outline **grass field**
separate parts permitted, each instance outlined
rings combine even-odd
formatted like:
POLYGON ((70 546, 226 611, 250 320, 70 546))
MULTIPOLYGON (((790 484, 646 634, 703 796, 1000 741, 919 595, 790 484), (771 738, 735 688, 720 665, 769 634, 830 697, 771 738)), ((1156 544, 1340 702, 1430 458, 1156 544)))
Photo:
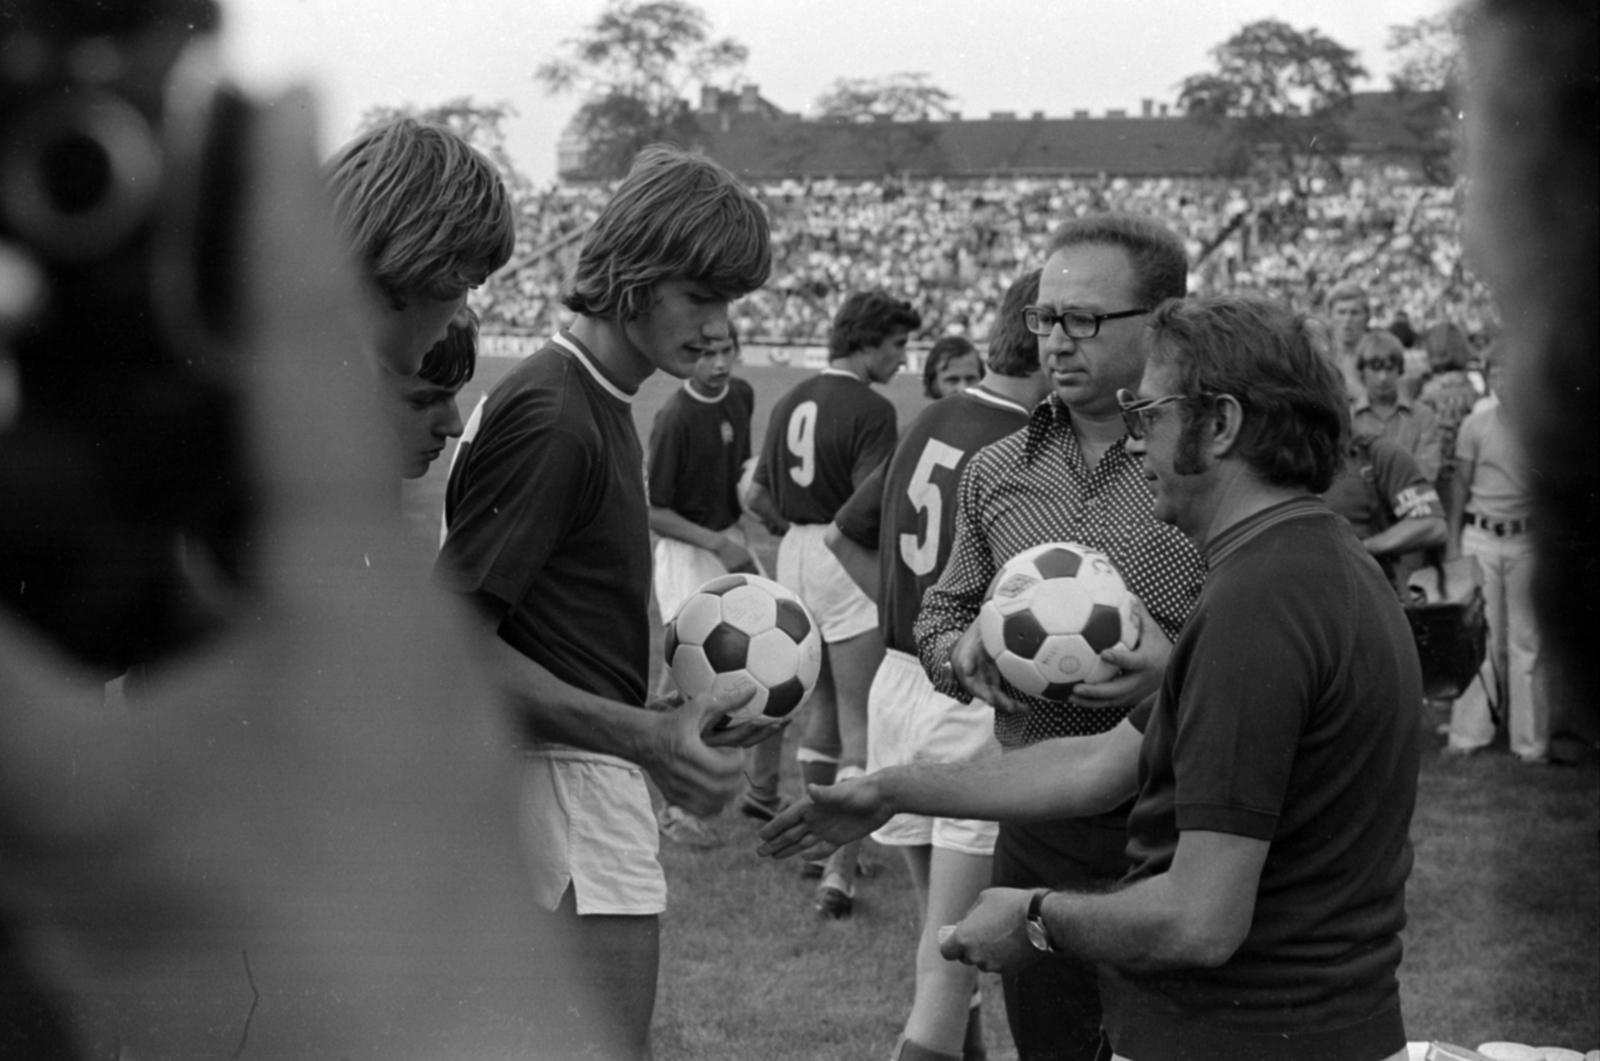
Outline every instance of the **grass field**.
MULTIPOLYGON (((1413 831, 1417 861, 1409 884, 1402 994, 1410 1037, 1472 1045, 1492 1039, 1584 1050, 1600 1048, 1600 769, 1525 767, 1501 750, 1462 761, 1436 756, 1436 715, 1423 719, 1428 733, 1413 831)), ((708 852, 663 845, 672 901, 663 923, 661 985, 655 1025, 656 1061, 837 1061, 885 1058, 910 1005, 916 914, 908 876, 895 853, 870 847, 883 872, 860 885, 855 919, 845 923, 822 922, 810 908, 811 887, 790 864, 765 862, 754 855, 754 826, 729 812, 714 824, 726 845, 708 852)), ((420 534, 436 534, 445 475, 442 465, 407 490, 406 513, 420 534)), ((755 435, 759 440, 772 403, 802 375, 795 370, 765 367, 742 370, 757 392, 755 435)), ((985 977, 989 1054, 996 1061, 1014 1061, 996 983, 985 977)), ((655 377, 634 402, 641 437, 677 382, 655 377)), ((904 375, 887 388, 905 423, 924 405, 919 381, 904 375)), ((490 359, 461 398, 464 412, 513 362, 490 359)), ((791 756, 786 762, 785 789, 792 796, 800 791, 791 756)), ((755 527, 758 551, 771 562, 773 542, 755 527)))

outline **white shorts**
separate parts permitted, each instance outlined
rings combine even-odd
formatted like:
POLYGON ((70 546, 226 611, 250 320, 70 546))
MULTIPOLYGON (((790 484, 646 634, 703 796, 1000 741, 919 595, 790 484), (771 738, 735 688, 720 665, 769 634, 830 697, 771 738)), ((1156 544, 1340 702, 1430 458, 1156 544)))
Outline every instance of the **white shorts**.
MULTIPOLYGON (((994 735, 993 708, 979 700, 964 704, 935 690, 916 657, 890 648, 873 679, 868 701, 868 772, 906 764, 964 762, 998 756, 1002 751, 994 735)), ((979 856, 992 856, 998 832, 997 822, 898 814, 871 835, 877 842, 890 846, 931 846, 979 856)))
MULTIPOLYGON (((655 545, 653 583, 662 623, 670 621, 688 598, 705 582, 729 573, 715 553, 676 539, 658 537, 655 545)), ((748 534, 742 522, 737 522, 719 533, 750 549, 748 534)), ((759 558, 751 551, 759 574, 766 575, 759 558)))
POLYGON ((525 853, 531 871, 536 903, 554 912, 569 884, 573 887, 578 915, 658 915, 666 909, 666 880, 658 859, 659 833, 645 778, 639 767, 616 757, 556 744, 537 744, 526 750, 523 774, 521 818, 525 853))
POLYGON ((817 622, 823 641, 829 643, 845 641, 878 627, 878 607, 848 575, 836 556, 825 546, 824 537, 830 524, 791 525, 781 542, 777 556, 778 581, 800 597, 817 622))

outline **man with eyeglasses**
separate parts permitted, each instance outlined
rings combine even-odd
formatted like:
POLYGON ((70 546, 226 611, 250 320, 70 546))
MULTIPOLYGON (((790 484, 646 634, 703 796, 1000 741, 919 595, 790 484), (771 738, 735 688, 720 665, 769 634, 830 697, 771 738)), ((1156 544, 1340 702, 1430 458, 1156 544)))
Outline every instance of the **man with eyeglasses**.
MULTIPOLYGON (((1023 311, 1054 389, 1021 430, 973 456, 959 486, 954 545, 941 579, 925 594, 915 630, 920 659, 938 691, 964 701, 977 697, 996 708, 995 735, 1008 752, 1054 737, 1087 735, 1112 730, 1135 704, 1155 690, 1168 649, 1198 595, 1204 568, 1192 543, 1174 528, 1157 522, 1139 463, 1126 449, 1117 389, 1136 387, 1145 367, 1148 310, 1186 292, 1187 258, 1180 240, 1161 224, 1141 217, 1111 214, 1072 219, 1053 233, 1036 303, 1023 311), (1023 696, 1003 683, 978 638, 975 622, 987 587, 1000 565, 1026 548, 1052 541, 1076 541, 1107 553, 1141 601, 1142 639, 1137 650, 1107 656, 1124 672, 1108 682, 1079 686, 1069 704, 1023 696)), ((994 884, 1018 887, 1106 887, 1124 873, 1126 808, 1112 805, 1102 815, 1069 821, 1002 821, 994 855, 994 884)), ((1064 956, 1002 979, 1011 1031, 1021 1061, 1055 1058, 1090 1061, 1098 1051, 1101 1010, 1094 964, 1064 956)))
POLYGON ((1351 408, 1354 434, 1364 437, 1381 437, 1395 443, 1412 455, 1428 484, 1436 483, 1441 464, 1438 418, 1429 407, 1407 401, 1398 385, 1404 370, 1404 351, 1397 339, 1388 331, 1369 331, 1357 343, 1357 363, 1364 394, 1351 408))
POLYGON ((1315 495, 1330 485, 1348 437, 1343 383, 1300 315, 1262 298, 1225 296, 1163 303, 1150 317, 1152 353, 1138 390, 1121 395, 1131 451, 1153 491, 1156 516, 1199 544, 1209 565, 1204 590, 1171 653, 1158 689, 1109 733, 1048 741, 998 760, 893 768, 838 787, 818 789, 762 831, 765 855, 815 854, 904 811, 1007 819, 1094 814, 1134 796, 1127 832, 1128 873, 1114 889, 993 888, 943 937, 943 956, 1007 974, 1047 964, 1063 951, 1099 964, 1112 1061, 1186 1061, 1200 1059, 1403 1061, 1408 1053, 1397 982, 1420 749, 1421 672, 1409 628, 1394 593, 1347 525, 1315 495))

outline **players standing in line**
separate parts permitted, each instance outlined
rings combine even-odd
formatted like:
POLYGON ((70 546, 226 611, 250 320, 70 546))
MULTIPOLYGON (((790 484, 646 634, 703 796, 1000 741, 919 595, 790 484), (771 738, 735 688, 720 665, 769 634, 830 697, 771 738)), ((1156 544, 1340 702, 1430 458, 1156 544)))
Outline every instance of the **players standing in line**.
POLYGON ((493 164, 449 129, 401 117, 378 126, 349 141, 328 164, 325 173, 334 197, 334 211, 344 239, 375 289, 363 329, 368 356, 379 369, 407 377, 416 374, 427 351, 444 336, 448 325, 465 303, 468 292, 509 260, 514 244, 514 222, 509 195, 493 164))
MULTIPOLYGON (((708 345, 683 386, 656 414, 649 441, 648 478, 650 528, 657 535, 653 582, 661 621, 668 622, 695 590, 706 581, 731 572, 765 573, 749 545, 736 492, 742 468, 751 455, 751 420, 755 401, 750 383, 731 374, 739 358, 738 334, 730 323, 726 340, 708 345)), ((751 773, 738 805, 743 814, 767 822, 781 808, 778 791, 781 738, 765 740, 750 750, 751 773)), ((717 846, 721 841, 704 822, 675 805, 666 804, 659 815, 663 836, 694 846, 717 846)), ((661 695, 672 692, 671 670, 663 669, 661 695)))
POLYGON ((923 388, 925 396, 932 400, 937 400, 976 385, 984 378, 985 370, 983 361, 974 345, 969 340, 959 336, 945 336, 934 342, 925 357, 923 369, 923 388))
POLYGON ((1226 297, 1167 302, 1153 313, 1151 359, 1136 395, 1124 392, 1130 444, 1154 490, 1156 513, 1202 546, 1210 566, 1203 593, 1172 652, 1158 691, 1113 730, 1093 737, 1055 740, 995 761, 898 768, 812 795, 763 830, 768 854, 798 853, 856 836, 900 810, 1012 817, 1092 813, 1135 796, 1126 839, 1131 868, 1116 889, 992 888, 946 938, 943 954, 991 971, 1039 967, 1065 952, 1100 964, 1113 1061, 1186 1061, 1195 1057, 1296 1061, 1309 1057, 1404 1061, 1407 1051, 1398 980, 1420 742, 1421 673, 1409 628, 1392 590, 1346 526, 1316 497, 1336 471, 1348 424, 1341 380, 1317 348, 1306 319, 1264 299, 1226 297))
POLYGON ((422 478, 450 440, 461 437, 464 428, 456 399, 460 390, 475 374, 479 317, 470 307, 463 307, 449 324, 445 335, 427 352, 416 375, 406 377, 390 372, 380 374, 384 417, 399 444, 398 455, 401 479, 422 478))
POLYGON ((448 534, 435 567, 436 580, 471 603, 477 640, 510 701, 525 751, 524 827, 535 900, 571 925, 585 961, 575 977, 602 1000, 591 1018, 598 1046, 628 1057, 647 1057, 658 967, 659 917, 667 899, 646 772, 669 801, 701 815, 717 811, 737 789, 743 759, 735 745, 760 730, 744 724, 711 738, 702 736, 745 697, 699 698, 670 713, 647 710, 651 553, 643 456, 629 404, 641 383, 657 371, 687 378, 708 349, 727 338, 729 301, 763 284, 770 267, 769 227, 758 203, 730 174, 708 159, 658 145, 643 152, 586 235, 562 301, 576 316, 574 323, 510 371, 487 398, 474 439, 462 443, 446 493, 448 534))
MULTIPOLYGON (((1127 711, 1157 687, 1164 658, 1198 595, 1203 566, 1194 544, 1176 529, 1157 520, 1139 459, 1127 449, 1117 390, 1136 387, 1144 369, 1148 339, 1145 317, 1161 300, 1186 294, 1187 258, 1181 241, 1161 224, 1145 218, 1111 213, 1069 220, 1052 235, 1036 306, 1024 311, 1055 392, 1034 410, 1027 428, 978 452, 961 478, 953 553, 938 583, 927 592, 915 629, 921 660, 938 690, 957 699, 981 698, 996 708, 996 737, 1008 752, 1054 736, 1095 734, 1115 727, 1127 711), (1053 541, 1075 541, 1107 553, 1142 602, 1142 640, 1135 653, 1107 650, 1125 673, 1104 683, 1078 685, 1070 704, 1008 694, 980 642, 976 619, 989 582, 1002 563, 1026 548, 1053 541)), ((1108 886, 1125 872, 1126 807, 1108 807, 1101 816, 1067 821, 1003 822, 995 850, 994 884, 1018 887, 1108 886)), ((1002 977, 1012 1035, 1022 1061, 1050 1057, 1091 1061, 1098 1049, 1101 1012, 1095 965, 1066 956, 1002 977)))
MULTIPOLYGON (((824 661, 798 754, 803 776, 811 783, 860 774, 866 763, 867 693, 883 653, 876 605, 855 584, 823 541, 835 515, 861 483, 894 451, 897 419, 892 402, 872 391, 871 384, 886 384, 904 364, 907 339, 921 324, 920 315, 907 303, 878 290, 850 294, 834 319, 830 335, 829 367, 785 393, 774 408, 755 473, 750 506, 773 532, 783 535, 778 556, 778 581, 800 596, 817 621, 825 644, 824 661)), ((824 918, 848 918, 853 911, 857 848, 850 844, 824 866, 815 904, 824 918)))
MULTIPOLYGON (((929 407, 908 427, 889 463, 873 473, 838 513, 826 541, 852 576, 877 603, 886 654, 869 691, 868 772, 915 761, 954 762, 1000 754, 990 707, 977 699, 965 704, 934 689, 917 659, 913 625, 925 592, 938 578, 948 558, 954 533, 957 489, 964 466, 976 451, 1026 426, 1029 413, 1049 390, 1040 370, 1037 339, 1023 325, 1022 310, 1038 297, 1038 269, 1013 283, 1002 303, 983 382, 929 407)), ((875 841, 901 850, 915 886, 922 926, 917 952, 915 998, 893 1061, 980 1061, 985 1055, 976 971, 939 955, 937 929, 960 918, 990 882, 997 825, 986 821, 907 815, 897 817, 872 834, 875 841)))

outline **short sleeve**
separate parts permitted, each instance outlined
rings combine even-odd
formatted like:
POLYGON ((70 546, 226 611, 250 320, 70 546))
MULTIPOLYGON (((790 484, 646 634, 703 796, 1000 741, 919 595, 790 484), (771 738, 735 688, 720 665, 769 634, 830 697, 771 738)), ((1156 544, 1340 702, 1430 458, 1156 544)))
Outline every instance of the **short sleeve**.
POLYGON ((593 464, 592 450, 572 431, 560 424, 547 394, 520 396, 486 415, 482 428, 467 458, 452 470, 452 491, 458 497, 447 536, 435 565, 434 578, 443 587, 461 593, 485 593, 511 607, 524 597, 550 555, 582 517, 593 464))
POLYGON ((892 406, 885 400, 886 416, 871 423, 863 425, 862 441, 851 470, 851 480, 856 489, 878 468, 892 456, 897 440, 897 420, 892 406))
POLYGON ((834 522, 844 536, 865 549, 878 550, 881 531, 884 483, 888 462, 884 461, 863 481, 836 515, 834 522))

